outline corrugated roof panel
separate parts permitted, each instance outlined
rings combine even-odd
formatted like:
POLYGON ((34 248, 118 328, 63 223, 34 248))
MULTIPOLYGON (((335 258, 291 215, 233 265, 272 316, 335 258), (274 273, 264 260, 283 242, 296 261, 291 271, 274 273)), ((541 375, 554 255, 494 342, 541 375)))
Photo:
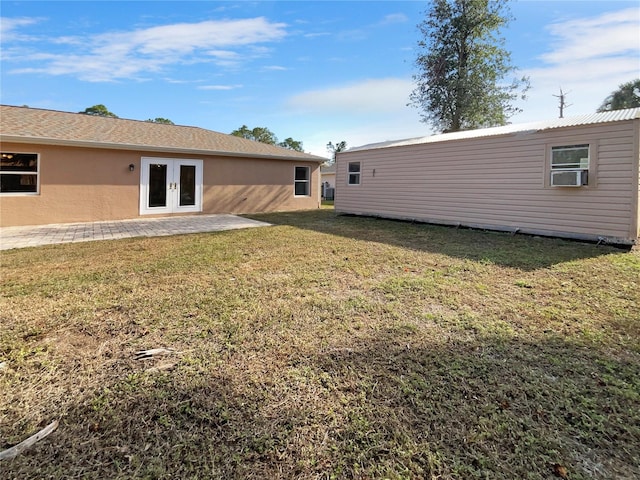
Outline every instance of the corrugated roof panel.
POLYGON ((347 152, 414 145, 456 140, 494 136, 518 133, 543 131, 551 129, 620 121, 631 120, 640 118, 640 107, 628 109, 603 112, 546 121, 533 122, 480 129, 456 132, 391 141, 382 142, 351 148, 347 152))

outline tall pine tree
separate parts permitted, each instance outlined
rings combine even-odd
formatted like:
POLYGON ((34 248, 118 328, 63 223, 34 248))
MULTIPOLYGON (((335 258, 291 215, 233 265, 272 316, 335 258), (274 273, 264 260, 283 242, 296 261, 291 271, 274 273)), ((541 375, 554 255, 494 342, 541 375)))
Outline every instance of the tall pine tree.
POLYGON ((418 43, 419 51, 415 64, 419 72, 413 77, 417 85, 410 97, 411 104, 421 109, 422 121, 431 125, 439 131, 448 132, 493 126, 504 125, 512 115, 521 111, 512 103, 525 93, 529 86, 528 78, 514 79, 508 84, 503 83, 505 78, 517 70, 511 65, 510 54, 504 47, 504 40, 498 33, 511 19, 508 7, 508 0, 434 0, 423 22, 418 25, 422 36, 418 43))

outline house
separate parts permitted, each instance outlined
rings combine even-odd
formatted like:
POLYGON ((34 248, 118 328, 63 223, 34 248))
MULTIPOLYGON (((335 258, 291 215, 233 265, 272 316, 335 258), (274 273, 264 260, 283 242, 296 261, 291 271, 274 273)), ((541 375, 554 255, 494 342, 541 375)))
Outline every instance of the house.
POLYGON ((639 207, 640 107, 541 122, 450 133, 362 146, 338 154, 337 163, 335 208, 338 213, 375 216, 424 222, 630 245, 638 243, 640 217, 639 207))
POLYGON ((322 198, 329 200, 334 200, 335 185, 336 167, 335 162, 321 165, 321 168, 322 198))
POLYGON ((215 213, 245 213, 313 209, 320 207, 320 165, 325 158, 248 140, 196 127, 170 125, 15 106, 0 106, 0 226, 9 226, 113 220, 180 214, 215 213))

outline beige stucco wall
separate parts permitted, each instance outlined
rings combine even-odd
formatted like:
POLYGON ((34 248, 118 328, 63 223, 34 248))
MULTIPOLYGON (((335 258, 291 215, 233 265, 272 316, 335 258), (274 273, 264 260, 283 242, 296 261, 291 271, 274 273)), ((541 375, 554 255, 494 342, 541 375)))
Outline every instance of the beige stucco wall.
POLYGON ((8 152, 39 153, 40 157, 39 194, 0 195, 0 226, 30 225, 139 218, 140 166, 142 157, 183 158, 203 159, 203 213, 246 213, 314 209, 320 206, 320 169, 317 163, 285 160, 271 160, 134 151, 4 143, 1 150, 8 152), (311 195, 307 197, 294 197, 294 166, 309 166, 311 173, 311 195), (135 171, 129 171, 129 164, 135 164, 135 171))
POLYGON ((428 222, 559 236, 596 239, 601 236, 613 241, 633 242, 638 236, 638 120, 535 132, 340 153, 338 157, 335 207, 337 212, 416 220, 428 222), (589 185, 577 188, 549 186, 549 149, 555 145, 572 145, 586 143, 592 144, 589 185), (362 171, 360 185, 347 185, 347 163, 360 160, 362 171))

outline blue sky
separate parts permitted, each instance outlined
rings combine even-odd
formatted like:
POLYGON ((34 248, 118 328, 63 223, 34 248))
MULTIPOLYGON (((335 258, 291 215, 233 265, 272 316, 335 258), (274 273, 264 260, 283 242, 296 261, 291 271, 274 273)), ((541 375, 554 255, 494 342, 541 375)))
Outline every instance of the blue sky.
MULTIPOLYGON (((281 139, 290 137, 303 142, 305 151, 327 157, 326 143, 346 140, 350 146, 431 134, 430 126, 420 122, 419 111, 406 105, 411 91, 418 36, 417 27, 429 3, 413 1, 286 1, 264 2, 242 1, 211 2, 205 1, 71 2, 1 1, 1 103, 76 112, 101 102, 121 118, 140 119, 167 117, 177 124, 198 126, 227 133, 242 125, 267 127, 281 139)), ((529 75, 532 87, 528 100, 519 105, 524 111, 510 120, 516 123, 557 118, 559 88, 568 93, 566 116, 593 113, 605 97, 621 83, 640 77, 640 7, 637 1, 555 1, 520 0, 510 5, 514 19, 503 33, 519 75, 529 75)))

